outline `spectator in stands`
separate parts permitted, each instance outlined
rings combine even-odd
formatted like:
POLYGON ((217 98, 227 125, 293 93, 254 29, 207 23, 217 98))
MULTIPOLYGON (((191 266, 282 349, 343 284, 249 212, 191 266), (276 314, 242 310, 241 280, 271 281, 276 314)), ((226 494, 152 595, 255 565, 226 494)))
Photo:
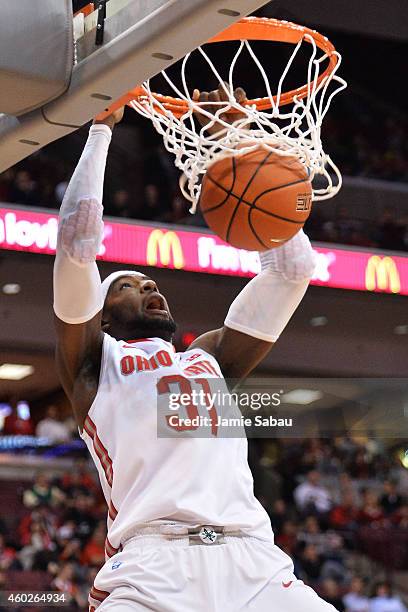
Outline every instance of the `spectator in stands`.
POLYGON ((34 426, 30 417, 26 418, 22 418, 18 410, 18 401, 14 398, 10 403, 12 411, 5 419, 4 423, 3 432, 4 435, 25 435, 29 436, 34 434, 34 426))
POLYGON ((30 528, 30 538, 28 543, 22 549, 19 553, 19 558, 25 570, 30 570, 33 568, 35 557, 38 553, 42 553, 45 551, 50 551, 55 550, 55 545, 52 541, 43 524, 39 521, 32 521, 30 528))
POLYGON ((403 503, 400 507, 395 513, 392 518, 395 525, 402 529, 407 529, 408 531, 408 503, 403 503))
POLYGON ((377 583, 374 589, 374 596, 370 601, 369 612, 407 612, 407 609, 398 596, 393 595, 391 586, 387 581, 377 583))
POLYGON ((383 495, 381 496, 380 503, 385 515, 390 515, 397 511, 400 507, 402 503, 402 497, 397 491, 396 483, 394 481, 386 480, 383 486, 383 495))
POLYGON ((88 542, 84 549, 81 558, 82 565, 102 566, 105 561, 105 546, 106 530, 104 522, 100 520, 91 538, 88 542))
POLYGON ((67 561, 72 562, 77 564, 80 563, 81 557, 81 541, 75 538, 74 539, 70 539, 66 541, 64 547, 61 551, 59 557, 61 561, 67 561))
POLYGON ((343 598, 343 602, 345 607, 345 612, 369 612, 369 601, 368 597, 364 594, 365 586, 364 582, 362 578, 358 576, 354 576, 351 581, 351 583, 348 591, 343 598))
POLYGON ((69 472, 64 473, 59 486, 63 491, 69 495, 72 493, 71 487, 77 488, 80 487, 82 492, 89 494, 92 492, 97 492, 98 490, 95 480, 91 473, 88 462, 84 457, 77 459, 69 472))
POLYGON ((351 477, 357 479, 367 479, 371 477, 371 459, 370 455, 364 447, 359 447, 356 451, 350 462, 348 469, 351 477))
POLYGON ((17 552, 13 547, 7 546, 5 540, 4 536, 0 534, 0 571, 4 571, 16 569, 20 569, 20 565, 17 558, 17 552))
POLYGON ((366 490, 363 495, 363 505, 358 515, 358 523, 362 525, 369 524, 382 521, 385 515, 379 503, 378 496, 376 492, 372 490, 366 490))
POLYGON ((347 244, 352 233, 361 229, 361 222, 357 221, 346 207, 342 206, 339 207, 333 220, 327 221, 323 226, 323 230, 333 237, 335 237, 335 241, 338 242, 347 244))
POLYGON ((141 213, 141 219, 152 220, 162 220, 169 212, 169 208, 161 197, 159 187, 152 183, 146 185, 144 191, 144 198, 143 207, 141 213))
POLYGON ((79 538, 83 543, 86 542, 95 527, 96 520, 94 512, 92 510, 95 504, 95 499, 91 496, 82 493, 73 499, 70 504, 71 508, 67 511, 65 516, 66 520, 72 521, 75 526, 75 537, 79 538))
POLYGON ((41 503, 38 505, 22 518, 18 527, 18 532, 21 545, 26 545, 30 542, 31 534, 31 526, 33 522, 38 522, 42 524, 51 538, 54 538, 57 531, 58 519, 53 509, 49 505, 48 503, 44 504, 41 503))
POLYGON ((45 418, 38 423, 36 429, 36 436, 48 439, 50 444, 55 444, 68 441, 70 439, 70 435, 68 427, 58 419, 58 412, 56 406, 50 405, 47 409, 45 418))
POLYGON ((322 567, 323 559, 316 546, 312 544, 308 544, 304 546, 303 550, 298 557, 301 572, 301 576, 306 583, 312 586, 318 583, 320 576, 322 567))
POLYGON ((311 515, 306 518, 302 527, 298 532, 297 537, 299 543, 305 545, 310 544, 316 546, 319 552, 323 552, 325 549, 325 542, 326 538, 320 527, 319 523, 316 516, 311 515))
POLYGON ((51 484, 49 479, 44 472, 39 472, 35 481, 32 487, 24 491, 23 500, 24 505, 28 508, 33 508, 43 504, 47 506, 56 506, 65 500, 65 495, 59 488, 51 484))
POLYGON ((353 492, 351 490, 344 492, 341 503, 333 508, 329 517, 329 522, 333 528, 349 530, 353 530, 356 526, 359 513, 359 509, 355 505, 353 492))
POLYGON ((337 582, 330 578, 324 580, 322 587, 322 597, 329 603, 333 605, 335 609, 339 612, 344 612, 345 608, 340 592, 340 588, 337 582))
POLYGON ((375 238, 379 248, 394 250, 404 250, 405 246, 404 242, 406 229, 403 223, 398 220, 395 210, 392 207, 386 206, 383 211, 380 219, 377 225, 377 230, 375 238))
POLYGON ((330 511, 332 503, 330 494, 327 488, 320 484, 320 473, 316 470, 311 470, 307 475, 306 480, 297 487, 294 492, 294 497, 298 510, 305 514, 310 513, 324 514, 330 511))
POLYGON ((130 218, 133 216, 131 212, 130 201, 130 196, 129 192, 125 189, 119 189, 113 193, 108 213, 111 215, 118 217, 130 218))
MULTIPOLYGON (((342 503, 344 495, 349 494, 352 496, 353 502, 355 506, 359 507, 361 503, 361 497, 357 480, 353 480, 348 472, 342 472, 336 480, 335 486, 336 488, 333 492, 333 496, 337 501, 337 505, 340 505, 342 503)), ((344 470, 344 464, 348 462, 346 457, 342 457, 343 468, 344 470)))
POLYGON ((281 532, 283 524, 284 524, 288 517, 288 513, 289 511, 287 505, 283 499, 276 499, 273 504, 272 509, 269 514, 274 531, 275 534, 281 532))
POLYGON ((290 520, 286 520, 283 524, 281 530, 276 536, 276 542, 279 547, 292 557, 297 546, 298 541, 297 538, 297 527, 295 523, 290 520))
POLYGON ((16 203, 29 206, 38 206, 41 202, 41 198, 37 183, 27 170, 20 170, 16 173, 14 181, 10 189, 10 201, 16 203))
POLYGON ((89 491, 86 485, 83 481, 80 473, 73 469, 69 476, 69 480, 65 481, 63 489, 67 496, 69 501, 73 500, 77 497, 81 495, 88 495, 89 491))
POLYGON ((80 608, 78 609, 83 609, 86 605, 86 599, 84 602, 77 584, 75 580, 75 568, 74 564, 70 562, 66 562, 60 568, 52 584, 55 589, 70 596, 80 608))

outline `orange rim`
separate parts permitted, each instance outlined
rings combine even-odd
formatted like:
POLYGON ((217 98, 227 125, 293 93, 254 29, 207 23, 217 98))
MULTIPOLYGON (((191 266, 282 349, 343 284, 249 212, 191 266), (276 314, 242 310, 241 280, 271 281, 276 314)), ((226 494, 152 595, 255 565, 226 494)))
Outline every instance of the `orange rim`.
POLYGON ((74 15, 74 17, 79 14, 82 13, 83 13, 85 17, 91 14, 95 10, 94 5, 94 3, 90 3, 84 7, 76 12, 74 15))
MULTIPOLYGON (((270 18, 247 17, 239 21, 208 41, 210 43, 224 42, 238 40, 251 40, 270 41, 294 44, 295 45, 304 39, 311 45, 310 39, 304 37, 308 34, 315 42, 317 47, 327 55, 329 62, 327 67, 317 80, 317 85, 332 74, 339 61, 334 45, 327 38, 316 31, 294 23, 270 18)), ((165 96, 159 93, 150 93, 166 110, 171 112, 178 118, 188 112, 189 108, 187 101, 177 97, 165 96)), ((100 115, 101 119, 118 108, 135 100, 141 103, 149 101, 149 95, 143 87, 139 86, 124 95, 104 113, 100 115)), ((281 94, 279 101, 279 107, 292 103, 295 97, 301 99, 307 97, 309 90, 309 83, 298 88, 281 94)), ((269 97, 248 100, 245 105, 255 107, 260 111, 270 109, 272 105, 269 97)), ((277 104, 277 95, 272 98, 277 104)), ((158 105, 157 109, 160 113, 162 110, 158 105)), ((239 112, 236 108, 230 112, 239 112)))

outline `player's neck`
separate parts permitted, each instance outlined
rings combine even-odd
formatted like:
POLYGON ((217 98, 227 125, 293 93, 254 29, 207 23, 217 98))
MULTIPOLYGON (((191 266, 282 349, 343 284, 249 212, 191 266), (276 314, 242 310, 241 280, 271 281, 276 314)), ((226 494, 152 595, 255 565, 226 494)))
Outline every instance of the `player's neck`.
POLYGON ((132 330, 126 329, 110 329, 106 330, 108 334, 117 340, 122 340, 128 342, 136 340, 141 340, 149 338, 159 338, 164 340, 168 342, 172 342, 173 332, 169 330, 159 329, 155 329, 136 329, 132 330))

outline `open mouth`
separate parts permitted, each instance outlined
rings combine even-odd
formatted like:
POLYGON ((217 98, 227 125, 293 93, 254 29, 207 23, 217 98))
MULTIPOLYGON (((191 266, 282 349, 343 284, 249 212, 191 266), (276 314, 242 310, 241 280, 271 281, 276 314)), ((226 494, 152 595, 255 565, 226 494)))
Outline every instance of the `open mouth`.
POLYGON ((164 316, 168 316, 168 312, 165 307, 165 303, 163 298, 158 294, 151 294, 147 299, 144 307, 145 311, 150 314, 164 316))

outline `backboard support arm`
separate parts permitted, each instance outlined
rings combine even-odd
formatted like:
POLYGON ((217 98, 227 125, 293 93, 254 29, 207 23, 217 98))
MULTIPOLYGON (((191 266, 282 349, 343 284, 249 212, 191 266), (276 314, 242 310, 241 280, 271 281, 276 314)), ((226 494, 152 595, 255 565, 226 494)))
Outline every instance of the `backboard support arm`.
POLYGON ((102 112, 125 93, 146 79, 153 76, 177 61, 189 52, 246 15, 267 4, 265 0, 195 0, 131 0, 124 7, 105 21, 104 43, 100 46, 95 46, 95 31, 88 32, 78 43, 78 61, 74 67, 69 88, 62 96, 41 108, 17 118, 0 114, 0 173, 8 168, 48 144, 74 131, 102 112))

